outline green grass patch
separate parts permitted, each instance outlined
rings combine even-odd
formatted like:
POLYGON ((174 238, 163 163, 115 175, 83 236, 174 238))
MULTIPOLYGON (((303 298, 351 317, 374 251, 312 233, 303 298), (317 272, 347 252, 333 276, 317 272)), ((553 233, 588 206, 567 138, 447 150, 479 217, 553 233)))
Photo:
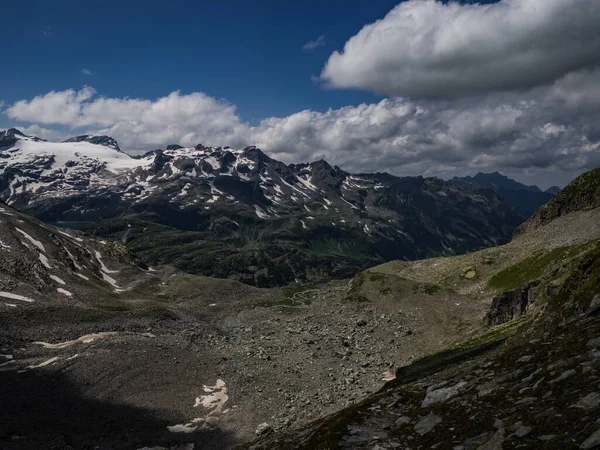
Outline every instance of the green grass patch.
POLYGON ((574 247, 559 247, 547 252, 539 252, 525 259, 518 263, 499 272, 488 281, 488 286, 491 288, 504 291, 515 289, 524 284, 536 280, 542 276, 551 263, 576 256, 582 248, 582 246, 576 246, 574 247))
POLYGON ((312 282, 313 283, 308 283, 300 285, 288 286, 283 288, 283 293, 286 298, 293 298, 297 294, 310 290, 318 288, 318 283, 312 282))

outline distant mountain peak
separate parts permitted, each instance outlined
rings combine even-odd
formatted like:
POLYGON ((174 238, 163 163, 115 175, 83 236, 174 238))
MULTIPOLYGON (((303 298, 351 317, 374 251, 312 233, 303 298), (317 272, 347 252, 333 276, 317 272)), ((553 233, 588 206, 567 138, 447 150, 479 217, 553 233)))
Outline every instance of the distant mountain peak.
POLYGON ((26 137, 26 135, 19 130, 15 128, 11 128, 2 133, 5 135, 3 136, 17 136, 26 137))
POLYGON ((9 145, 19 140, 32 140, 38 142, 45 142, 45 140, 39 138, 34 136, 30 136, 26 135, 18 129, 13 127, 5 131, 0 131, 0 145, 9 145))
POLYGON ((466 190, 489 189, 494 191, 520 214, 524 217, 529 217, 541 206, 549 201, 555 195, 551 192, 544 192, 536 185, 528 186, 496 171, 492 173, 486 173, 480 172, 472 177, 455 177, 450 181, 455 185, 466 190))
POLYGON ((115 139, 109 136, 103 135, 80 135, 68 139, 62 142, 68 143, 75 142, 88 142, 96 145, 100 145, 112 148, 118 151, 121 151, 120 147, 115 139))

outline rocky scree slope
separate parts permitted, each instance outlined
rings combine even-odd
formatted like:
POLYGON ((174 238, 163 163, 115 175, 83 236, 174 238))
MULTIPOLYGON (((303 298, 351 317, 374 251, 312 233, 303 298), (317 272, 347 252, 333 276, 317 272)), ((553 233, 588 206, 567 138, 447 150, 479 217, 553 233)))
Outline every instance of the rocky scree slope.
POLYGON ((558 216, 552 221, 524 233, 503 248, 482 250, 478 255, 469 255, 471 264, 461 269, 468 255, 445 259, 458 261, 443 265, 444 258, 420 267, 418 262, 395 266, 390 262, 381 270, 374 268, 361 275, 360 288, 355 294, 373 298, 374 290, 364 280, 377 275, 380 289, 392 280, 425 277, 431 281, 440 281, 441 285, 431 284, 429 290, 452 288, 470 296, 472 302, 490 302, 490 296, 496 293, 485 322, 492 325, 483 334, 399 368, 395 379, 389 382, 378 392, 347 408, 296 430, 271 434, 240 448, 263 449, 384 449, 403 448, 480 449, 524 448, 541 449, 588 449, 600 447, 600 289, 600 241, 598 231, 598 208, 590 209, 595 201, 584 191, 599 178, 599 171, 595 170, 585 174, 564 190, 580 200, 579 208, 558 216), (531 252, 526 249, 549 238, 557 242, 561 231, 565 239, 562 245, 531 252), (437 278, 430 276, 438 267, 443 274, 437 278), (468 289, 469 285, 486 285, 485 289, 468 289), (497 268, 492 255, 502 258, 497 268), (595 224, 597 229, 592 234, 585 231, 595 224), (578 240, 569 240, 579 232, 578 240), (510 252, 516 252, 514 257, 505 256, 510 252), (416 265, 417 271, 406 267, 416 265))
POLYGON ((591 210, 600 207, 600 167, 583 174, 578 177, 564 189, 550 202, 537 210, 533 216, 519 227, 516 233, 524 233, 537 228, 556 219, 557 218, 574 211, 591 210))
POLYGON ((407 294, 400 296, 385 294, 368 302, 356 301, 349 295, 346 281, 281 289, 260 289, 234 281, 185 274, 170 267, 141 269, 129 263, 127 251, 119 244, 93 239, 76 231, 53 228, 2 203, 0 214, 0 398, 7 399, 0 411, 0 447, 8 449, 54 448, 180 448, 225 449, 254 438, 257 427, 264 422, 277 431, 304 424, 324 414, 331 413, 378 389, 390 377, 397 362, 405 363, 467 337, 480 328, 484 309, 463 296, 443 290, 433 292, 420 282, 401 282, 394 288, 407 294))
POLYGON ((132 285, 120 285, 115 279, 120 267, 124 267, 122 277, 142 273, 142 271, 130 265, 128 252, 124 247, 112 242, 86 240, 70 231, 54 228, 18 212, 0 201, 0 302, 4 302, 5 307, 19 308, 39 303, 68 304, 81 304, 91 292, 97 302, 101 303, 103 298, 110 299, 132 288, 132 285))
POLYGON ((139 262, 148 265, 170 264, 192 273, 235 279, 258 286, 282 285, 292 282, 348 277, 365 268, 390 260, 410 260, 462 253, 507 241, 522 218, 491 190, 464 190, 452 183, 433 178, 397 177, 386 174, 350 174, 324 161, 287 165, 270 158, 257 148, 234 149, 199 145, 191 149, 173 145, 134 158, 122 152, 112 138, 104 136, 79 136, 62 143, 46 142, 11 129, 0 135, 0 197, 16 208, 47 222, 69 222, 96 234, 123 243, 132 251, 139 262))

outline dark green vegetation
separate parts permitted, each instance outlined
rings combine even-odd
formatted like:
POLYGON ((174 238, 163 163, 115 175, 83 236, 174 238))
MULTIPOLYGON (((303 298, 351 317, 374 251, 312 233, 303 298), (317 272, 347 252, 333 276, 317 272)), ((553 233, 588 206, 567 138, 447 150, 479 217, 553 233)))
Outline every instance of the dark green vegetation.
POLYGON ((568 273, 557 294, 549 296, 548 301, 548 308, 552 314, 556 315, 560 321, 566 321, 570 318, 579 314, 585 314, 587 310, 597 314, 600 307, 600 241, 598 241, 590 250, 575 260, 569 269, 568 273))

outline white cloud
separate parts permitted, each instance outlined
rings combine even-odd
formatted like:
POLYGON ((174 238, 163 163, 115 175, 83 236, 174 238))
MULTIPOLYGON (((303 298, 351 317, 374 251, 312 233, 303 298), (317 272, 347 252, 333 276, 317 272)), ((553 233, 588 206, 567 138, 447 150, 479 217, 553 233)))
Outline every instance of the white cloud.
POLYGON ((316 39, 308 42, 302 46, 303 50, 312 50, 314 49, 325 45, 325 35, 321 35, 316 39))
POLYGON ((8 108, 6 112, 8 117, 28 122, 36 122, 48 124, 61 124, 75 126, 83 125, 80 122, 80 115, 82 104, 95 95, 95 90, 90 87, 85 87, 78 91, 72 89, 64 91, 52 91, 44 95, 37 96, 31 100, 22 100, 17 102, 8 108))
POLYGON ((246 128, 237 117, 234 106, 201 93, 195 93, 184 95, 177 91, 155 100, 120 98, 109 98, 98 96, 93 88, 85 87, 80 90, 53 91, 29 100, 21 100, 6 109, 6 115, 12 119, 32 123, 70 126, 73 130, 92 130, 113 136, 119 140, 123 148, 135 149, 154 148, 170 142, 180 142, 185 145, 192 145, 204 140, 217 141, 230 141, 234 144, 239 144, 236 134, 246 128))
POLYGON ((53 142, 57 142, 65 140, 73 135, 69 131, 44 128, 36 124, 33 124, 25 127, 18 127, 20 131, 29 136, 34 136, 53 142))
POLYGON ((188 146, 200 143, 238 147, 257 145, 275 158, 287 163, 324 159, 349 171, 362 172, 385 171, 401 175, 449 176, 480 171, 500 170, 512 175, 533 176, 532 181, 548 179, 550 184, 567 181, 578 172, 600 165, 600 70, 569 74, 550 86, 536 88, 523 93, 484 94, 453 100, 433 100, 385 99, 375 104, 365 104, 320 112, 307 110, 284 117, 267 118, 256 126, 251 126, 240 119, 234 106, 201 93, 184 94, 175 92, 155 100, 101 97, 91 88, 53 92, 10 105, 4 113, 14 120, 32 123, 27 132, 47 139, 66 138, 66 134, 100 133, 114 136, 125 151, 143 151, 177 143, 188 146))
POLYGON ((93 74, 91 71, 85 68, 84 67, 81 71, 83 75, 90 76, 94 75, 93 74))
POLYGON ((335 51, 328 60, 321 74, 321 81, 332 88, 357 88, 391 96, 420 97, 454 96, 464 93, 525 89, 552 82, 571 72, 598 66, 600 62, 600 3, 596 0, 503 0, 494 4, 461 4, 457 2, 442 3, 435 0, 409 0, 398 5, 382 19, 366 26, 346 42, 342 52, 335 51))

